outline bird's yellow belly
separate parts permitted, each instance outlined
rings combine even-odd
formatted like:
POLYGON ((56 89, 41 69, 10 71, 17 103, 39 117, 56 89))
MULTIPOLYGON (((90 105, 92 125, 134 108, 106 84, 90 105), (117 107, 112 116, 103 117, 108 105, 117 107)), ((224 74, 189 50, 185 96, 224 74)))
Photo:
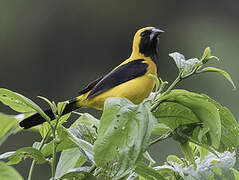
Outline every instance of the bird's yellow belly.
POLYGON ((113 88, 106 91, 89 99, 87 99, 88 93, 78 97, 79 101, 79 106, 86 107, 92 107, 98 109, 103 109, 104 103, 107 98, 112 97, 124 97, 128 99, 134 103, 134 104, 138 104, 142 102, 145 98, 149 96, 149 95, 153 89, 155 84, 154 80, 146 75, 139 77, 126 82, 114 87, 113 88))

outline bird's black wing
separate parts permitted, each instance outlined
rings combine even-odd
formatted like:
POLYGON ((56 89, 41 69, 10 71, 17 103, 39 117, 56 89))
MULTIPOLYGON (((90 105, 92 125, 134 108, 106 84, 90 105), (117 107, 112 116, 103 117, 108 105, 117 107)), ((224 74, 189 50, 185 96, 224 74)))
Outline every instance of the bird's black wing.
POLYGON ((145 60, 143 59, 137 59, 139 60, 134 60, 120 66, 116 69, 107 74, 95 84, 95 85, 92 89, 87 98, 90 98, 95 96, 110 89, 127 81, 131 80, 140 76, 144 75, 147 71, 148 64, 141 62, 145 60))
POLYGON ((86 93, 93 89, 96 84, 103 78, 103 77, 104 76, 100 77, 90 83, 83 89, 79 92, 79 95, 85 94, 86 93))

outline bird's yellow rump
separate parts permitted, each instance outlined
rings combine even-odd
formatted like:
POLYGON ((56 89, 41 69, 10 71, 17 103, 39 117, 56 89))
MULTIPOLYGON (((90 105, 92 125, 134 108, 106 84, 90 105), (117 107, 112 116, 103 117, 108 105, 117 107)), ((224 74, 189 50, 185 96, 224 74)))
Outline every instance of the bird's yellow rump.
MULTIPOLYGON (((163 31, 159 29, 152 27, 145 27, 137 31, 134 37, 132 51, 131 56, 104 76, 99 78, 92 82, 85 88, 79 92, 80 94, 79 96, 69 101, 63 113, 65 114, 70 112, 81 107, 91 107, 97 109, 103 109, 104 103, 107 98, 112 97, 124 97, 136 104, 141 103, 145 98, 149 96, 154 87, 155 83, 153 79, 148 76, 150 73, 157 76, 158 66, 158 50, 159 36, 163 31)), ((29 128, 40 124, 45 121, 39 114, 35 114, 32 116, 27 118, 20 122, 20 126, 25 128, 29 128)), ((50 109, 44 112, 52 119, 54 119, 54 116, 50 109)))

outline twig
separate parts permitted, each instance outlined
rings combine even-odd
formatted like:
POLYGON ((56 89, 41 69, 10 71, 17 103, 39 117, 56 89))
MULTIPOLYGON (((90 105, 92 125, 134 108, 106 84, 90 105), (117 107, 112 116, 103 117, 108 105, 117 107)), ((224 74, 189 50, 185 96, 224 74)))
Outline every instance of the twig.
POLYGON ((151 142, 150 142, 149 146, 150 146, 158 142, 166 139, 172 137, 173 133, 174 132, 170 132, 166 134, 162 136, 161 136, 158 138, 157 138, 151 142))
MULTIPOLYGON (((29 171, 28 180, 31 180, 34 168, 36 164, 36 160, 34 158, 33 160, 29 171)), ((44 145, 46 140, 48 136, 49 130, 46 135, 42 140, 39 148, 40 152, 42 150, 43 146, 44 145)))
POLYGON ((55 178, 55 174, 56 158, 56 150, 57 146, 56 137, 56 131, 60 117, 61 116, 56 115, 56 123, 52 130, 53 141, 53 145, 52 160, 51 164, 52 180, 56 179, 55 178))

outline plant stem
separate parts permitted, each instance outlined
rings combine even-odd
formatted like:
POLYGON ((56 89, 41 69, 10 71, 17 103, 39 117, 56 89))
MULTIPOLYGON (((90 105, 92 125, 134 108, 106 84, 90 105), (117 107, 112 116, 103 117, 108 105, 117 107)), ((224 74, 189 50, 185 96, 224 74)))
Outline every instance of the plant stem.
POLYGON ((161 136, 158 138, 157 138, 151 142, 150 142, 149 146, 150 146, 158 142, 166 139, 172 137, 173 132, 170 132, 166 134, 162 136, 161 136))
POLYGON ((98 176, 102 171, 102 169, 100 167, 98 170, 97 168, 94 174, 94 176, 98 176))
POLYGON ((53 148, 52 157, 51 168, 52 176, 52 180, 55 180, 55 174, 56 158, 56 150, 57 146, 56 137, 56 132, 58 124, 60 118, 61 117, 57 115, 55 116, 56 118, 56 123, 52 130, 53 142, 53 148))
POLYGON ((88 172, 91 173, 96 169, 96 165, 94 163, 90 168, 88 172))
POLYGON ((56 134, 55 129, 54 127, 53 134, 53 145, 52 160, 51 165, 52 179, 53 180, 55 179, 55 166, 56 162, 55 164, 56 156, 56 134))
POLYGON ((177 77, 174 81, 169 87, 163 94, 164 95, 168 94, 175 86, 176 84, 182 80, 182 76, 181 78, 182 74, 182 72, 180 72, 177 77))
POLYGON ((28 177, 28 180, 31 180, 33 171, 34 168, 36 163, 35 159, 33 159, 30 169, 28 177))
MULTIPOLYGON (((182 76, 181 78, 182 72, 180 72, 177 77, 174 81, 165 92, 160 95, 160 97, 162 97, 166 95, 174 88, 176 84, 182 80, 182 76)), ((152 105, 151 110, 152 111, 153 111, 158 107, 161 102, 160 99, 158 100, 152 105)))
MULTIPOLYGON (((33 159, 31 166, 29 171, 28 180, 31 180, 34 168, 36 163, 35 159, 33 159)), ((49 131, 48 131, 47 135, 43 138, 40 144, 39 150, 41 150, 43 148, 43 144, 44 145, 48 135, 49 131)))

